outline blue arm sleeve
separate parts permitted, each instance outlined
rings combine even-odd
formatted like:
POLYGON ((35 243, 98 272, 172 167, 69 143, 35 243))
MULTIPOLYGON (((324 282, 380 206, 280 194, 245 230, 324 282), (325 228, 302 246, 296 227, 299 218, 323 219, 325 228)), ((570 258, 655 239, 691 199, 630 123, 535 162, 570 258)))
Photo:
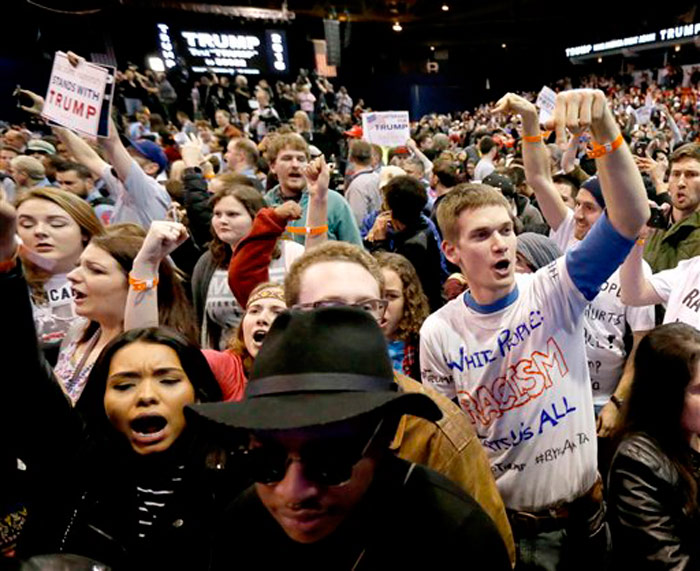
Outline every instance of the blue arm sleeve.
POLYGON ((605 280, 614 273, 624 260, 634 244, 634 240, 629 239, 621 235, 611 224, 605 212, 594 225, 582 241, 566 253, 566 264, 567 270, 573 282, 586 299, 590 301, 594 299, 605 280))

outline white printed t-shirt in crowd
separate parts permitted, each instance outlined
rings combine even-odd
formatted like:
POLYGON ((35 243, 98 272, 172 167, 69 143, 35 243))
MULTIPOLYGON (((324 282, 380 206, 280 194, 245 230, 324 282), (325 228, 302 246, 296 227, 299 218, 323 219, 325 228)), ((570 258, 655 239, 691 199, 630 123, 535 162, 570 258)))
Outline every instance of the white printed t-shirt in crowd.
MULTIPOLYGON (((652 330, 655 325, 654 306, 633 307, 624 305, 621 299, 620 272, 619 267, 600 287, 600 292, 584 311, 584 330, 589 370, 593 392, 593 403, 597 406, 606 405, 616 388, 622 375, 627 356, 625 345, 625 335, 628 323, 631 333, 652 330)), ((549 234, 563 253, 580 242, 574 235, 575 220, 573 212, 569 210, 565 219, 557 229, 549 234)), ((651 270, 647 263, 643 262, 644 274, 651 277, 651 270)))
POLYGON ((507 509, 537 511, 580 497, 593 485, 597 474, 597 449, 595 425, 583 330, 583 312, 598 287, 627 254, 633 242, 620 236, 604 215, 580 246, 533 274, 516 274, 516 287, 509 295, 489 306, 479 306, 468 294, 458 297, 429 317, 421 329, 420 357, 423 381, 450 398, 456 398, 472 421, 490 460, 492 470, 507 509), (598 258, 603 244, 607 244, 602 264, 598 258))
POLYGON ((126 181, 122 183, 113 172, 111 166, 105 167, 101 177, 110 196, 115 202, 114 210, 110 222, 112 224, 127 222, 135 223, 148 230, 153 220, 163 220, 171 200, 165 188, 153 178, 147 175, 133 159, 132 164, 126 181))
POLYGON ((664 323, 681 321, 700 330, 700 255, 687 260, 680 261, 676 267, 671 269, 662 271, 653 275, 649 280, 666 307, 664 323))

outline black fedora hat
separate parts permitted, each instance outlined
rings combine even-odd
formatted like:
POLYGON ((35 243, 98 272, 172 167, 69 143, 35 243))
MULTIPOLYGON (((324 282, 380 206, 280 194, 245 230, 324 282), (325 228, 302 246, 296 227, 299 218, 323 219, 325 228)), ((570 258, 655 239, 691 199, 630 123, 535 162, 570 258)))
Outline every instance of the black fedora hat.
POLYGON ((393 379, 393 373, 384 338, 377 322, 366 312, 348 307, 333 307, 309 311, 287 311, 276 318, 255 361, 243 401, 236 403, 211 403, 191 405, 190 409, 209 420, 232 427, 253 430, 280 430, 318 426, 346 420, 368 413, 378 411, 413 415, 436 421, 442 417, 440 409, 427 395, 401 392, 393 379))

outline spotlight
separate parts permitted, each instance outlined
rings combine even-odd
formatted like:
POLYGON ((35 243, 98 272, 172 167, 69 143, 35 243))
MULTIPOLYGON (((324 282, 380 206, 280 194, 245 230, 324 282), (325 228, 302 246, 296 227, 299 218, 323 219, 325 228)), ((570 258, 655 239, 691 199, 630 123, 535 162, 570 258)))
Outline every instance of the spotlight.
POLYGON ((602 57, 600 57, 597 59, 598 63, 602 63, 603 59, 602 61, 602 57))
POLYGON ((445 4, 443 4, 441 8, 443 12, 444 10, 446 13, 450 9, 449 5, 445 4))
POLYGON ((506 43, 502 43, 501 46, 504 49, 508 48, 507 47, 506 43))
POLYGON ((435 51, 435 46, 431 45, 430 48, 431 51, 435 51))
POLYGON ((676 45, 675 47, 675 51, 678 52, 681 50, 681 46, 680 45, 676 45))
POLYGON ((402 31, 402 27, 398 21, 396 21, 392 27, 392 30, 396 31, 394 32, 398 32, 402 31))

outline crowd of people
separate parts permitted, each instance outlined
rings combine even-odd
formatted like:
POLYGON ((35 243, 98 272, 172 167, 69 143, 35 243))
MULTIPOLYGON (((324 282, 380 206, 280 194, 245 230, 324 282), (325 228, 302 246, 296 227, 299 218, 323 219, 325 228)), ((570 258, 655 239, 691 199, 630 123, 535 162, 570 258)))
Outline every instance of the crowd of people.
MULTIPOLYGON (((427 115, 413 122, 405 146, 385 148, 362 139, 363 101, 304 70, 289 84, 203 75, 191 85, 173 75, 141 73, 132 66, 118 76, 109 136, 95 141, 41 120, 42 96, 21 91, 25 122, 2 127, 0 150, 0 292, 4 304, 0 351, 12 368, 3 381, 0 418, 8 438, 1 458, 0 561, 18 568, 209 569, 271 569, 290 564, 311 569, 434 568, 460 560, 477 569, 698 569, 700 450, 700 117, 697 84, 595 76, 557 82, 554 112, 542 115, 531 93, 511 94, 467 112, 427 115)), ((70 53, 71 64, 79 69, 83 58, 70 53)))

